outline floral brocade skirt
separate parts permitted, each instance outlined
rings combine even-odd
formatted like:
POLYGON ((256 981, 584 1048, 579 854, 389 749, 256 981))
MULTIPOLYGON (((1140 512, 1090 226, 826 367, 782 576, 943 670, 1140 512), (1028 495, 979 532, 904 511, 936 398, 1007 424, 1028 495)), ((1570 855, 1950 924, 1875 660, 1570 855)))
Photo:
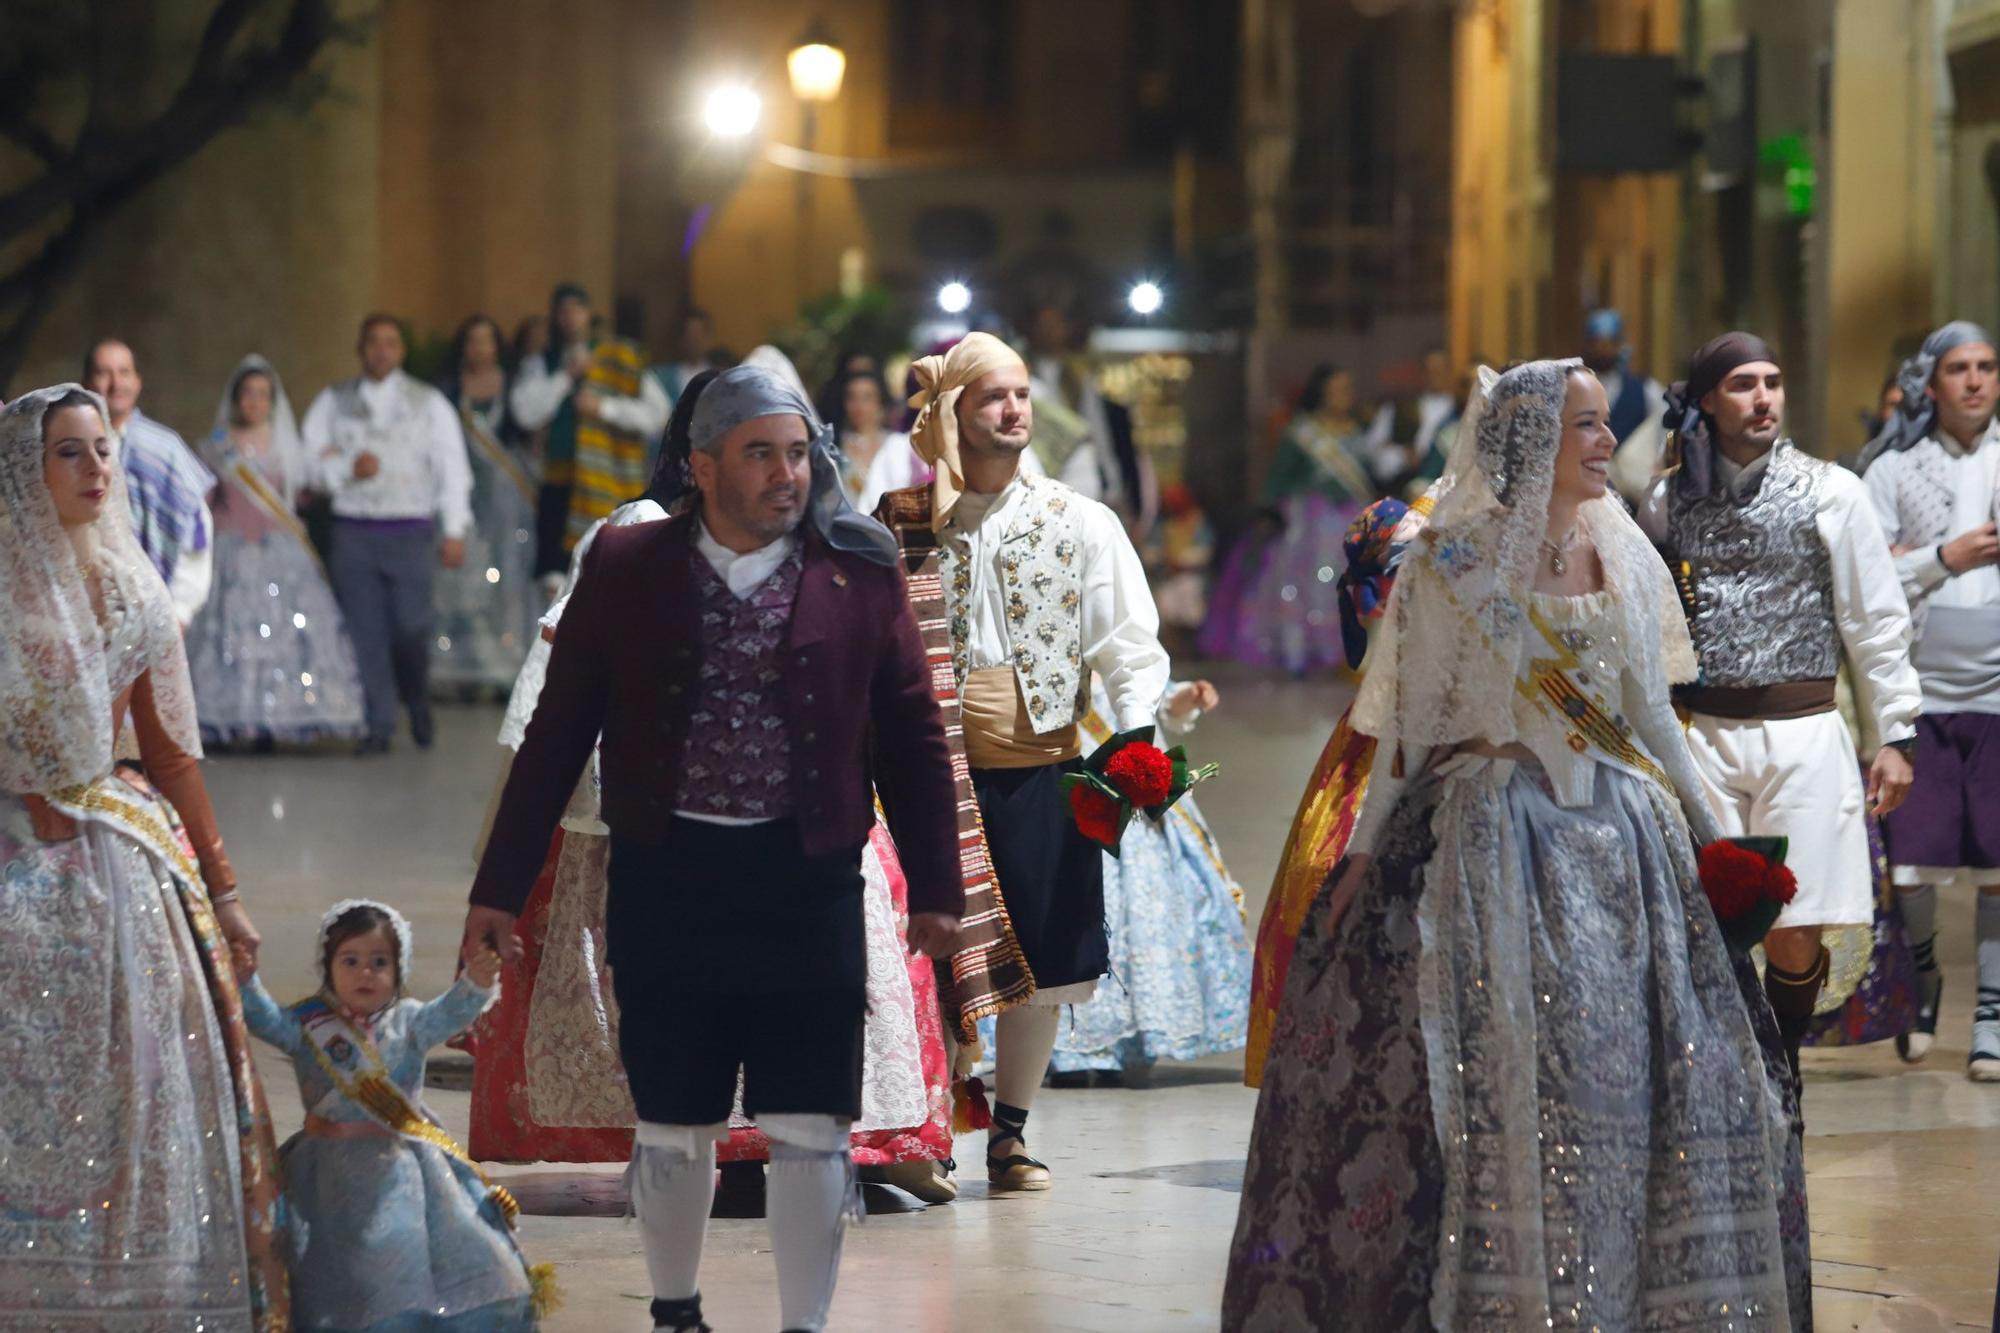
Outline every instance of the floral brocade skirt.
POLYGON ((1560 806, 1536 766, 1459 756, 1413 783, 1387 827, 1370 875, 1329 941, 1326 894, 1311 908, 1293 960, 1259 1099, 1223 1307, 1224 1329, 1277 1330, 1324 1327, 1506 1333, 1532 1328, 1777 1331, 1810 1327, 1802 1163, 1779 1040, 1750 960, 1727 953, 1696 879, 1692 845, 1679 810, 1655 783, 1600 766, 1591 803, 1560 806))
POLYGON ((499 1000, 479 1017, 473 1028, 475 1051, 468 1148, 475 1160, 501 1162, 624 1162, 631 1157, 633 1137, 629 1097, 620 1070, 605 1071, 598 1094, 610 1101, 614 1113, 609 1123, 576 1124, 574 1113, 557 1123, 546 1123, 535 1115, 528 1084, 526 1050, 531 1018, 548 955, 553 899, 566 846, 573 877, 578 871, 604 873, 604 839, 558 829, 517 924, 524 955, 502 988, 499 1000))

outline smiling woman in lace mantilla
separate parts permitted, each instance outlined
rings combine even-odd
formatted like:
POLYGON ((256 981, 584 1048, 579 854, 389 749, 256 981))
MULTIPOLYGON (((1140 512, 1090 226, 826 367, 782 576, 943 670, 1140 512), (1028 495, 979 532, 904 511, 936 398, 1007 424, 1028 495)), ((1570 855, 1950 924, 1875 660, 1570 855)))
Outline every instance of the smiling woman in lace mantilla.
POLYGON ((1304 922, 1266 1066, 1223 1308, 1225 1329, 1295 1327, 1326 1310, 1366 1311, 1371 1329, 1457 1328, 1702 1326, 1725 1305, 1757 1330, 1793 1328, 1807 1298, 1803 1232, 1788 1237, 1780 1217, 1803 1217, 1800 1163, 1788 1118, 1782 1049, 1748 961, 1727 950, 1697 877, 1696 850, 1714 831, 1669 703, 1669 681, 1692 674, 1693 658, 1666 571, 1607 487, 1613 440, 1602 386, 1578 362, 1533 362, 1498 376, 1483 370, 1427 530, 1409 547, 1370 655, 1353 724, 1379 742, 1374 774, 1346 857, 1304 922), (1667 1230, 1709 1238, 1700 1247, 1657 1244, 1667 1230))

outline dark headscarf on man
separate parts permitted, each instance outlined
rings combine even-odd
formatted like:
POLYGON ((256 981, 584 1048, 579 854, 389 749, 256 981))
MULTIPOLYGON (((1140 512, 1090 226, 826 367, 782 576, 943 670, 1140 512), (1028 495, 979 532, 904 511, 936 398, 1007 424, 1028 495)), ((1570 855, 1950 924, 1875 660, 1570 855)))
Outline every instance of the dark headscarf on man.
POLYGON ((1714 421, 1700 403, 1739 367, 1756 362, 1778 363, 1778 356, 1766 341, 1751 333, 1732 330, 1704 344, 1691 355, 1686 378, 1671 385, 1666 392, 1666 410, 1663 423, 1673 440, 1665 466, 1683 492, 1700 495, 1710 493, 1716 482, 1714 421))
POLYGON ((693 497, 695 493, 690 461, 692 452, 691 430, 695 408, 702 393, 720 372, 716 370, 703 370, 688 381, 674 405, 653 474, 643 498, 650 499, 672 512, 681 501, 693 497))
POLYGON ((1902 390, 1902 397, 1875 438, 1865 447, 1856 464, 1856 470, 1863 473, 1884 452, 1907 450, 1937 431, 1937 406, 1928 390, 1939 363, 1950 352, 1960 346, 1977 343, 2000 347, 1984 328, 1970 321, 1954 320, 1928 334, 1919 351, 1903 362, 1893 382, 1902 390))

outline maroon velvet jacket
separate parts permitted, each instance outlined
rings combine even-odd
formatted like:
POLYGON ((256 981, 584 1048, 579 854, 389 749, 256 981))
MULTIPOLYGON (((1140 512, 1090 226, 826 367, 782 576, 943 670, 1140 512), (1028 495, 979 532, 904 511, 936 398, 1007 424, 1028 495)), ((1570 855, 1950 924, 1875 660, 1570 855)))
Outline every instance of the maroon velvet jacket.
MULTIPOLYGON (((543 863, 552 835, 601 733, 603 822, 619 837, 657 846, 669 842, 701 653, 693 518, 600 529, 563 615, 540 699, 514 763, 471 894, 472 903, 519 913, 543 863)), ((806 852, 815 855, 863 846, 875 819, 872 783, 879 784, 909 888, 909 911, 963 914, 953 772, 940 711, 931 689, 926 656, 899 570, 833 550, 809 530, 785 661, 792 792, 806 852)))

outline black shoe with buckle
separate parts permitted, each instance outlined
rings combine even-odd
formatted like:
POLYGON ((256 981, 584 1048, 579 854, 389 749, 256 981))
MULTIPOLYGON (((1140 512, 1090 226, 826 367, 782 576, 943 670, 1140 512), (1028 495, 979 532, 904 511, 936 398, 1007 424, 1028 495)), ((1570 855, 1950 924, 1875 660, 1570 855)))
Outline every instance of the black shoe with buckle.
POLYGON ((654 1322, 654 1333, 713 1333, 712 1328, 703 1321, 699 1293, 691 1298, 670 1301, 656 1298, 651 1303, 650 1312, 654 1322))

